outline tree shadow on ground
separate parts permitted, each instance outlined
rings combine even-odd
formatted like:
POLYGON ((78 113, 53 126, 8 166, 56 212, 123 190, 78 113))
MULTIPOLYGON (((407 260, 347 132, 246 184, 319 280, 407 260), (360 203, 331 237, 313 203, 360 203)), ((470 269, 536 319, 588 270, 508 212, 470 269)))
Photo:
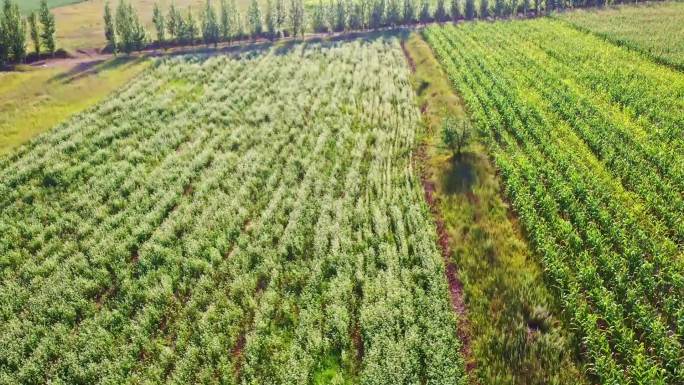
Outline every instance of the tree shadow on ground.
POLYGON ((454 155, 450 160, 446 166, 442 168, 440 178, 445 194, 462 194, 472 191, 473 187, 477 184, 478 178, 476 166, 477 158, 474 153, 465 152, 460 155, 454 155))
POLYGON ((63 84, 67 84, 85 77, 105 71, 121 68, 132 64, 142 59, 132 56, 120 56, 112 59, 98 59, 91 61, 79 63, 69 70, 58 74, 49 79, 50 83, 55 82, 59 82, 63 84))

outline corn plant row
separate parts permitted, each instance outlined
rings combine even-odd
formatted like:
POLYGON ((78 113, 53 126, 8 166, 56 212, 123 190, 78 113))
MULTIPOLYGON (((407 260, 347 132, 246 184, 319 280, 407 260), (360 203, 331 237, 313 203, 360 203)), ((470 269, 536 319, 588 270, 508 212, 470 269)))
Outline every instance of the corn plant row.
MULTIPOLYGON (((573 70, 549 50, 560 50, 564 43, 549 44, 542 36, 553 35, 560 26, 544 20, 488 25, 430 27, 425 34, 457 89, 463 96, 476 125, 488 143, 496 163, 504 176, 507 193, 545 267, 550 279, 559 290, 566 311, 583 336, 583 346, 593 371, 605 383, 684 383, 682 370, 684 323, 681 247, 679 234, 658 222, 671 220, 674 226, 681 225, 682 217, 678 210, 681 184, 672 175, 679 172, 676 168, 659 169, 659 164, 648 153, 656 137, 648 144, 638 129, 657 122, 641 120, 629 110, 617 108, 617 101, 596 86, 580 67, 573 70), (658 194, 671 194, 672 200, 653 199, 658 194), (672 210, 672 217, 665 217, 662 210, 672 210), (540 40, 530 39, 532 28, 540 40), (596 104, 607 106, 608 111, 595 108, 596 104)), ((581 47, 586 62, 601 55, 604 43, 590 39, 583 46, 574 41, 566 46, 581 47)), ((676 156, 671 164, 681 164, 681 156, 676 156)), ((585 71, 593 71, 588 63, 585 71)))
POLYGON ((239 56, 189 56, 161 59, 140 77, 106 101, 64 123, 0 161, 0 292, 2 333, 0 337, 0 383, 167 383, 306 384, 332 372, 332 380, 377 384, 465 384, 466 378, 436 234, 410 159, 419 118, 399 41, 391 37, 366 41, 305 44, 244 53, 239 56))

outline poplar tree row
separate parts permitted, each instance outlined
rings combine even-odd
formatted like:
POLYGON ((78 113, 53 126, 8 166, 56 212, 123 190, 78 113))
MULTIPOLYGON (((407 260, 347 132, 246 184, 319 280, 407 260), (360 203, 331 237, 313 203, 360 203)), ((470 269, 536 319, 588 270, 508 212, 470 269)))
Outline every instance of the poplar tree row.
POLYGON ((27 31, 29 31, 29 36, 36 56, 40 56, 41 52, 46 52, 53 56, 56 48, 55 35, 55 21, 54 17, 50 12, 46 0, 42 0, 40 6, 38 13, 32 12, 27 18, 23 18, 20 12, 18 5, 11 0, 4 0, 0 17, 0 66, 10 63, 20 63, 24 61, 27 55, 27 31))
MULTIPOLYGON (((219 0, 217 8, 211 0, 207 0, 197 18, 190 7, 182 11, 172 3, 168 11, 164 12, 158 4, 154 4, 153 15, 154 34, 153 41, 158 46, 173 44, 195 44, 203 42, 208 45, 248 37, 265 37, 272 38, 301 35, 304 30, 304 6, 302 0, 269 0, 264 18, 260 7, 256 0, 252 0, 246 15, 242 15, 234 0, 219 0)), ((104 16, 105 26, 105 35, 109 47, 115 51, 130 52, 144 48, 148 41, 145 30, 134 8, 124 0, 120 0, 114 17, 109 4, 105 4, 104 16)))
MULTIPOLYGON (((153 12, 154 36, 151 40, 157 46, 193 44, 202 43, 215 46, 220 42, 227 42, 248 37, 276 39, 281 37, 302 35, 306 29, 319 33, 380 28, 419 23, 455 21, 462 19, 517 16, 520 12, 526 15, 533 11, 538 14, 543 11, 550 11, 561 8, 589 5, 604 5, 606 0, 491 0, 459 0, 437 0, 433 7, 432 0, 321 0, 306 10, 311 14, 306 16, 303 0, 265 0, 265 13, 259 0, 251 0, 245 15, 241 13, 234 0, 206 0, 197 17, 190 6, 182 11, 173 4, 165 11, 156 3, 153 12)), ((113 17, 109 4, 105 4, 105 33, 109 47, 116 51, 130 52, 144 48, 149 41, 135 9, 125 0, 121 0, 113 17)))

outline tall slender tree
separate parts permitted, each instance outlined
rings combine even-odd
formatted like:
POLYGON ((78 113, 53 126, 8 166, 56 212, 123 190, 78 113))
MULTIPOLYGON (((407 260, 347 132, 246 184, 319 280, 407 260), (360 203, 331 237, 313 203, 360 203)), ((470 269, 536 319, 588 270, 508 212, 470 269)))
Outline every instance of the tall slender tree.
POLYGON ((129 13, 132 19, 132 33, 133 45, 134 49, 139 51, 143 49, 145 45, 147 38, 147 34, 145 29, 137 14, 133 8, 131 4, 129 4, 129 13))
POLYGON ((33 44, 35 54, 40 57, 41 50, 41 46, 39 29, 37 16, 35 12, 31 12, 28 17, 28 21, 30 32, 30 37, 33 44))
POLYGON ((273 0, 268 0, 267 3, 266 14, 265 18, 266 36, 271 40, 275 39, 277 35, 276 22, 275 5, 273 0))
POLYGON ((197 42, 198 30, 196 22, 194 16, 192 12, 192 7, 188 7, 186 17, 182 25, 183 26, 182 30, 184 31, 184 40, 191 45, 193 45, 197 42))
POLYGON ((166 27, 165 18, 157 2, 155 2, 153 12, 153 23, 155 27, 157 38, 157 42, 161 47, 165 42, 165 35, 166 27))
POLYGON ((343 1, 341 0, 336 0, 335 7, 334 18, 334 22, 333 26, 335 31, 340 32, 344 31, 347 27, 347 10, 343 1))
POLYGON ((251 0, 248 10, 248 19, 249 23, 250 35, 253 38, 260 37, 263 31, 262 16, 260 8, 257 0, 251 0))
POLYGON ((117 39, 121 48, 124 52, 129 53, 135 50, 141 50, 144 46, 146 38, 146 33, 142 24, 134 8, 124 0, 121 0, 117 8, 115 20, 116 26, 117 39))
POLYGON ((465 18, 468 20, 472 20, 475 16, 475 5, 474 0, 465 0, 465 9, 464 14, 465 12, 465 18))
POLYGON ((2 51, 0 61, 8 62, 22 62, 26 54, 26 25, 25 21, 21 16, 18 4, 14 3, 10 0, 5 0, 3 8, 3 13, 0 22, 2 26, 0 29, 0 40, 3 41, 1 49, 2 51))
POLYGON ((407 24, 411 24, 415 22, 416 20, 416 8, 414 0, 404 0, 403 9, 403 22, 407 24))
POLYGON ((448 17, 445 6, 445 1, 443 0, 437 0, 437 5, 436 5, 434 17, 436 21, 441 22, 445 22, 448 18, 448 17))
POLYGON ((431 21, 432 19, 430 11, 430 7, 429 0, 421 0, 419 19, 422 24, 427 23, 431 21))
POLYGON ((482 18, 487 18, 489 15, 489 5, 488 0, 480 0, 480 12, 479 16, 482 18))
POLYGON ((230 7, 233 11, 233 33, 236 38, 243 38, 246 34, 245 35, 244 19, 240 11, 236 5, 235 0, 231 0, 231 5, 230 7))
POLYGON ((403 20, 402 13, 402 5, 399 0, 388 0, 387 9, 386 24, 391 26, 395 26, 401 24, 403 20))
POLYGON ((351 4, 350 9, 349 26, 351 30, 358 30, 363 28, 363 12, 362 5, 360 1, 353 1, 351 4))
POLYGON ((318 4, 316 4, 313 9, 313 13, 311 19, 311 29, 316 33, 322 33, 327 32, 327 24, 325 18, 325 9, 322 0, 318 0, 318 4))
POLYGON ((54 55, 56 47, 55 36, 56 29, 54 16, 50 11, 48 7, 47 0, 41 0, 39 15, 40 21, 42 25, 41 39, 42 43, 46 50, 49 54, 54 55))
POLYGON ((287 20, 287 12, 285 2, 285 0, 275 0, 275 21, 276 37, 283 36, 284 34, 285 25, 287 20))
POLYGON ((221 32, 220 28, 214 8, 211 3, 211 0, 206 0, 206 2, 202 17, 202 35, 204 43, 208 45, 213 44, 215 48, 219 41, 221 36, 221 32))
POLYGON ((172 2, 169 8, 168 15, 166 19, 166 25, 167 31, 171 40, 178 41, 179 39, 180 25, 180 20, 181 18, 175 6, 174 2, 172 2))
POLYGON ((289 14, 290 18, 290 26, 293 36, 303 35, 304 21, 305 16, 304 11, 304 6, 302 0, 290 0, 290 10, 289 14))
POLYGON ((116 40, 116 34, 115 30, 114 23, 109 2, 106 2, 104 9, 104 22, 105 36, 109 47, 115 52, 117 47, 116 40))
POLYGON ((4 2, 3 7, 3 12, 0 13, 0 67, 3 67, 9 60, 9 43, 8 34, 5 29, 4 10, 4 6, 8 4, 4 2))
POLYGON ((220 5, 220 21, 221 25, 220 27, 221 35, 221 39, 225 41, 229 41, 232 36, 232 12, 226 0, 221 0, 220 5))
POLYGON ((451 18, 453 21, 457 21, 462 17, 460 0, 451 0, 450 5, 450 14, 451 18))
POLYGON ((116 10, 116 14, 115 18, 117 38, 120 47, 124 52, 128 53, 132 52, 132 27, 130 21, 129 9, 124 0, 120 0, 116 10))
POLYGON ((373 0, 370 17, 370 28, 375 29, 382 27, 384 22, 385 4, 385 0, 373 0))
POLYGON ((504 4, 504 0, 495 0, 494 13, 497 18, 503 17, 505 5, 504 4))

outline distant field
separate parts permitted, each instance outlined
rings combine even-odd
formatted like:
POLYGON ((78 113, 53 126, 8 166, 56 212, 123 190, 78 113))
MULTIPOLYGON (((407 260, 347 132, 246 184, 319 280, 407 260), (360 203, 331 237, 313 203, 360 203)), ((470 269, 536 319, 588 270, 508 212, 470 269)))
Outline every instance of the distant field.
POLYGON ((593 9, 573 11, 558 16, 576 25, 606 38, 613 42, 644 52, 660 62, 684 69, 684 2, 666 2, 664 3, 652 3, 640 5, 627 5, 613 7, 601 10, 593 9))
POLYGON ((126 61, 121 58, 110 61, 89 65, 64 66, 20 72, 0 73, 0 155, 8 152, 31 139, 36 135, 49 129, 70 116, 91 106, 132 78, 146 67, 146 63, 139 61, 126 61))
MULTIPOLYGON (((38 9, 40 4, 41 0, 20 0, 16 3, 18 3, 21 11, 25 13, 38 9)), ((88 0, 48 0, 47 2, 49 7, 53 8, 76 3, 82 2, 88 0)))

